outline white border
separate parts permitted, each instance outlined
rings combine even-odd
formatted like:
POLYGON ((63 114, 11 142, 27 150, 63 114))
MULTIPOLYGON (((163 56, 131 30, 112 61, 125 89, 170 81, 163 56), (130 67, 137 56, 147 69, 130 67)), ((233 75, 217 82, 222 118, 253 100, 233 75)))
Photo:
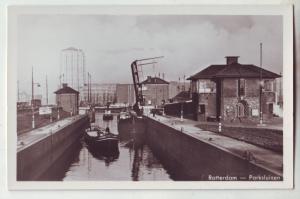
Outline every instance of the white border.
POLYGON ((188 15, 192 14, 213 15, 283 15, 283 79, 284 111, 284 151, 283 155, 284 163, 284 182, 278 182, 218 182, 201 181, 193 182, 161 182, 157 181, 147 182, 143 181, 139 182, 102 182, 98 181, 66 182, 19 182, 15 180, 16 172, 16 145, 16 133, 15 114, 16 109, 15 105, 16 97, 14 93, 16 86, 16 60, 12 59, 16 56, 16 48, 8 48, 8 61, 9 67, 7 67, 7 85, 11 85, 7 90, 7 109, 10 110, 7 115, 8 163, 8 184, 10 190, 16 190, 27 189, 32 190, 41 189, 45 190, 62 189, 155 189, 272 189, 293 188, 293 89, 293 34, 292 29, 293 22, 292 9, 291 5, 258 5, 260 6, 246 5, 240 6, 236 5, 222 6, 218 5, 185 6, 176 6, 172 5, 166 6, 158 6, 152 5, 150 6, 102 6, 58 7, 58 6, 38 8, 34 8, 27 6, 19 10, 15 10, 12 16, 14 23, 8 24, 9 38, 8 39, 9 46, 15 45, 16 23, 16 15, 23 14, 55 14, 59 13, 68 14, 109 14, 118 15, 123 14, 127 15, 152 14, 177 14, 188 15))

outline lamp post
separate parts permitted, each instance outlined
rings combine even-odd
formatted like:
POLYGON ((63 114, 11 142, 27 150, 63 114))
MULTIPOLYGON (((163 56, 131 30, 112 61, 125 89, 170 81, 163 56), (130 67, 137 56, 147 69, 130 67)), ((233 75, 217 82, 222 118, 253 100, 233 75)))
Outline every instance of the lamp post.
POLYGON ((262 72, 262 43, 260 43, 260 80, 259 85, 260 83, 259 99, 260 114, 258 115, 260 116, 259 125, 261 126, 265 125, 263 123, 263 116, 262 101, 262 96, 263 92, 262 94, 263 87, 262 72))
POLYGON ((262 93, 263 83, 261 79, 260 81, 260 117, 259 124, 262 125, 263 124, 263 120, 262 105, 262 93))
POLYGON ((183 121, 183 102, 181 102, 181 114, 180 121, 183 121))
POLYGON ((33 66, 32 69, 32 96, 31 100, 32 98, 31 102, 32 114, 32 129, 36 128, 35 127, 35 117, 34 113, 35 115, 34 111, 35 113, 34 108, 34 103, 35 105, 34 101, 35 103, 34 98, 34 84, 36 84, 39 88, 40 86, 40 84, 38 83, 34 83, 33 70, 33 66))
POLYGON ((57 120, 60 120, 60 105, 58 104, 60 104, 58 100, 57 109, 58 115, 57 116, 57 120))

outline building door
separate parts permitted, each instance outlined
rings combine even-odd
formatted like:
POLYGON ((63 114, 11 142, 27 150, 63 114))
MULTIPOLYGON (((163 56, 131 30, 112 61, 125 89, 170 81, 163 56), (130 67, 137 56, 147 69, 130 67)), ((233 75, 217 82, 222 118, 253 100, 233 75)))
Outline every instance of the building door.
POLYGON ((273 114, 273 103, 271 103, 269 104, 268 105, 269 114, 273 114))
POLYGON ((243 104, 242 103, 238 103, 237 106, 237 117, 240 117, 238 118, 243 117, 245 116, 245 108, 243 104))
POLYGON ((206 109, 205 108, 205 104, 199 104, 199 111, 198 109, 199 113, 199 120, 201 121, 205 121, 205 115, 206 109))
POLYGON ((199 110, 200 114, 205 114, 205 105, 204 104, 200 104, 200 106, 199 110))

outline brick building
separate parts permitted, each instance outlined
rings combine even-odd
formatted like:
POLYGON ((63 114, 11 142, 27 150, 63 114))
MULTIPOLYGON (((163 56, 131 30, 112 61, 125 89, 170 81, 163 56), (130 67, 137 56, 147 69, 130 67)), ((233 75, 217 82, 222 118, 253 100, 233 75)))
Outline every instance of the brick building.
POLYGON ((127 104, 132 105, 135 103, 135 93, 133 84, 117 84, 116 87, 116 97, 117 103, 127 104))
POLYGON ((70 87, 68 87, 66 83, 64 83, 62 88, 54 92, 56 95, 56 100, 57 106, 62 108, 65 111, 74 114, 78 114, 78 112, 79 92, 75 90, 70 87))
POLYGON ((88 102, 89 97, 87 96, 90 95, 90 103, 98 105, 105 105, 109 102, 111 103, 115 103, 116 101, 116 84, 106 83, 100 84, 102 83, 92 83, 89 91, 87 83, 86 86, 85 84, 81 91, 82 100, 81 104, 85 104, 82 102, 88 102))
POLYGON ((143 95, 145 102, 146 105, 151 105, 158 106, 162 104, 164 100, 165 102, 168 100, 169 96, 169 82, 166 81, 162 79, 161 78, 148 76, 146 80, 142 82, 141 81, 143 95))
POLYGON ((254 65, 246 64, 239 64, 237 56, 227 56, 225 65, 211 65, 187 79, 191 81, 193 100, 195 107, 194 117, 198 120, 206 120, 210 118, 213 118, 232 121, 238 118, 241 119, 246 118, 251 119, 258 118, 261 110, 264 118, 273 117, 273 108, 276 96, 274 87, 275 79, 281 76, 279 75, 254 65), (261 85, 263 89, 259 89, 261 85))

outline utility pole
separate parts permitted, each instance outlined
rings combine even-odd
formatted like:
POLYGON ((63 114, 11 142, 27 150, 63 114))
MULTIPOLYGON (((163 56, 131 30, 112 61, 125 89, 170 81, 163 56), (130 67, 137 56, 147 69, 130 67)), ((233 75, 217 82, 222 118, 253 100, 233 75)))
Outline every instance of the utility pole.
POLYGON ((260 43, 260 94, 259 98, 260 96, 259 102, 260 100, 260 119, 259 124, 262 125, 263 125, 263 118, 262 103, 262 89, 263 85, 262 78, 262 43, 260 43))
POLYGON ((47 74, 46 77, 46 103, 48 106, 48 87, 47 74))
POLYGON ((20 97, 19 86, 19 79, 17 82, 17 86, 18 98, 18 103, 20 101, 20 97))
POLYGON ((88 71, 88 85, 87 83, 88 87, 88 103, 91 103, 91 99, 92 101, 91 97, 92 99, 91 90, 91 75, 88 71))
POLYGON ((89 73, 88 71, 87 84, 87 100, 89 104, 90 100, 90 98, 89 91, 90 93, 89 85, 90 87, 89 82, 89 73))
POLYGON ((79 72, 80 74, 79 67, 79 49, 77 49, 76 54, 77 52, 76 56, 77 54, 76 58, 77 66, 77 90, 79 93, 79 72))
POLYGON ((31 102, 32 112, 32 127, 34 130, 35 126, 35 122, 34 107, 34 84, 33 69, 33 65, 32 67, 32 95, 31 100, 32 98, 31 102))
POLYGON ((91 89, 91 74, 89 74, 89 100, 90 104, 92 100, 91 89))
POLYGON ((183 81, 184 85, 183 86, 183 91, 185 91, 185 75, 184 73, 183 81))

